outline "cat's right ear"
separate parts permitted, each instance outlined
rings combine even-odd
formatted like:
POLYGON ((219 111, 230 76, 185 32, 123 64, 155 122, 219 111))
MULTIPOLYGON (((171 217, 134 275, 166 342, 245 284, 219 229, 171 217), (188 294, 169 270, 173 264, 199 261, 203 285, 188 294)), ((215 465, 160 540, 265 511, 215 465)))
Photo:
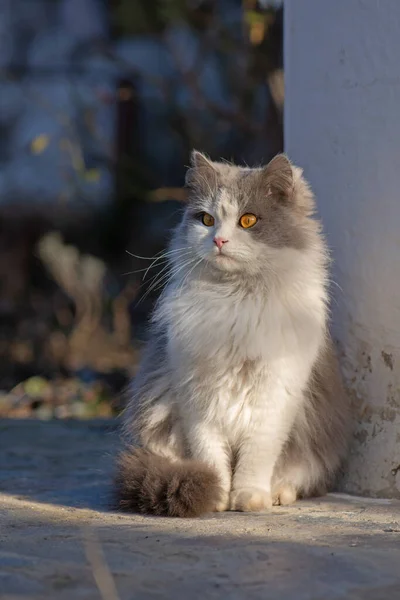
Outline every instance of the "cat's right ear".
POLYGON ((262 173, 264 184, 268 191, 268 193, 283 200, 291 200, 293 195, 293 188, 294 184, 293 179, 293 172, 291 164, 288 158, 285 154, 278 154, 263 168, 262 173))
POLYGON ((191 154, 190 167, 187 172, 185 182, 186 187, 204 190, 208 192, 216 186, 217 180, 217 170, 213 162, 202 153, 194 149, 191 154))

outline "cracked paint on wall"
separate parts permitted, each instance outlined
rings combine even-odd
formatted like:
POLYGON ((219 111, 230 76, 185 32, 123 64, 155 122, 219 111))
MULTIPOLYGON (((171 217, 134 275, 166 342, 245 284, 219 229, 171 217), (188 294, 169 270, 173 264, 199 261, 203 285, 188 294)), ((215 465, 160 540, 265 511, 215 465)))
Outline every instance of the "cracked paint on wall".
POLYGON ((342 483, 344 489, 357 494, 400 498, 400 380, 399 373, 388 366, 386 358, 389 354, 394 362, 394 349, 379 351, 379 347, 364 341, 361 337, 361 331, 350 327, 345 349, 340 343, 341 350, 340 354, 342 370, 345 379, 347 390, 352 402, 354 418, 354 431, 349 460, 342 483))

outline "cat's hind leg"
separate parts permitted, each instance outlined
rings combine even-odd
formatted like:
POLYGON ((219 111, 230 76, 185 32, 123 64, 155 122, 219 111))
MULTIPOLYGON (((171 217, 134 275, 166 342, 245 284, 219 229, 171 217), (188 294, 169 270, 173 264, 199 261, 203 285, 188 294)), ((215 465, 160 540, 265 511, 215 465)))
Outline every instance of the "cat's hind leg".
POLYGON ((207 512, 219 510, 223 503, 224 495, 219 475, 213 466, 197 460, 186 451, 186 443, 180 427, 181 420, 173 412, 171 403, 158 402, 142 413, 137 433, 138 445, 129 445, 119 454, 112 507, 121 510, 146 514, 180 517, 195 517, 207 512))
POLYGON ((147 407, 142 416, 140 425, 138 428, 138 441, 140 445, 155 454, 174 460, 185 459, 185 442, 178 415, 175 413, 174 406, 168 401, 159 401, 152 406, 147 407))
POLYGON ((280 486, 273 488, 272 497, 274 507, 275 506, 284 506, 292 504, 297 501, 297 491, 294 486, 294 485, 289 482, 282 482, 280 486))
POLYGON ((272 494, 273 504, 282 506, 292 504, 299 498, 321 495, 325 494, 327 490, 327 474, 321 462, 310 452, 303 455, 298 451, 297 453, 293 452, 283 454, 277 463, 272 480, 272 494))

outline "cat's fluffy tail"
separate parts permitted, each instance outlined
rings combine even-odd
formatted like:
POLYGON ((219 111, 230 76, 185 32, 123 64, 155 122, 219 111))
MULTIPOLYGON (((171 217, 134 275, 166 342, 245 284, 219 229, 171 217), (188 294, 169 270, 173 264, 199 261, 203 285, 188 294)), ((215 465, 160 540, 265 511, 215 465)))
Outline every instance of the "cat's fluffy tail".
POLYGON ((217 473, 210 467, 200 462, 192 460, 184 460, 175 462, 165 457, 157 455, 147 450, 138 448, 130 448, 122 452, 119 457, 117 475, 115 481, 114 499, 113 506, 120 510, 145 514, 175 517, 197 517, 204 513, 214 511, 221 497, 221 488, 217 473))

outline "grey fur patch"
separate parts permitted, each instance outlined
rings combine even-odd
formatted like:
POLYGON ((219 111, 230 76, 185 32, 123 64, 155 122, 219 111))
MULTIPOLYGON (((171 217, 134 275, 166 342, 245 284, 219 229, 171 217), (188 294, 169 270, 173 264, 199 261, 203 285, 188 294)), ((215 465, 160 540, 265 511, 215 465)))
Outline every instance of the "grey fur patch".
POLYGON ((275 480, 285 480, 287 471, 292 470, 297 464, 299 468, 305 468, 309 465, 314 464, 319 465, 320 475, 317 487, 298 489, 299 496, 323 495, 332 488, 338 471, 347 456, 351 423, 350 405, 344 389, 337 358, 332 342, 329 337, 314 367, 305 393, 307 400, 293 427, 291 435, 276 466, 275 473, 275 480))
POLYGON ((147 450, 131 448, 121 453, 118 463, 118 469, 114 489, 114 499, 111 507, 124 511, 173 517, 197 517, 203 514, 214 510, 221 497, 221 490, 217 473, 210 467, 196 461, 185 460, 181 462, 173 462, 166 458, 152 453, 147 450))

